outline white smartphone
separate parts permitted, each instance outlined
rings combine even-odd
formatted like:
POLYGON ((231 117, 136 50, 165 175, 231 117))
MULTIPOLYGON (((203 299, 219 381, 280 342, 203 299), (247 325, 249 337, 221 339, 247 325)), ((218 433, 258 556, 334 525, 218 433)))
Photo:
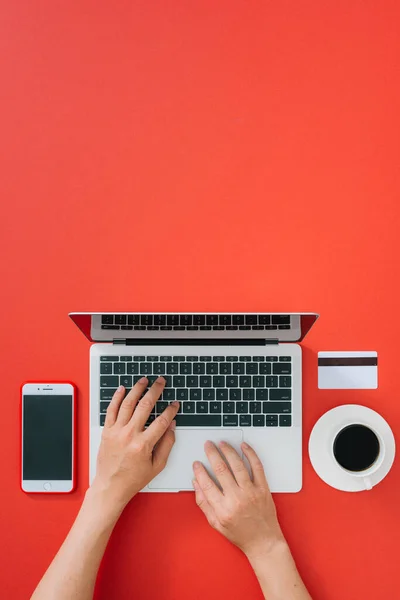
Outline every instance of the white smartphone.
POLYGON ((75 484, 76 388, 71 382, 55 383, 37 383, 27 382, 22 385, 21 392, 21 487, 24 492, 35 493, 69 493, 75 488, 75 484))

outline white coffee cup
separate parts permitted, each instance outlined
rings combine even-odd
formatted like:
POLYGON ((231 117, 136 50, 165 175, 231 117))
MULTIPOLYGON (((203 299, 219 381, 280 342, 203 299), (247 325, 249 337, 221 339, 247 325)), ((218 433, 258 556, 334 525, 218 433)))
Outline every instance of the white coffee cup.
POLYGON ((373 486, 371 479, 371 476, 381 467, 385 457, 386 449, 384 440, 378 431, 368 423, 360 420, 342 423, 338 426, 337 426, 333 432, 333 441, 331 445, 331 454, 334 461, 341 470, 353 477, 362 479, 364 485, 366 490, 371 490, 373 486), (360 471, 356 471, 350 470, 344 467, 339 463, 337 458, 334 453, 335 442, 339 434, 346 429, 353 426, 362 426, 370 430, 376 437, 379 443, 379 451, 373 463, 365 469, 360 471))

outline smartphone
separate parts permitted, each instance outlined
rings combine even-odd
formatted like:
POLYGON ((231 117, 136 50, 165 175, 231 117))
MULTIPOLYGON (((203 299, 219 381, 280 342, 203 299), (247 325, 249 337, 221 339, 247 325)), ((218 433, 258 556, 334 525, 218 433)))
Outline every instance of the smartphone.
POLYGON ((70 493, 75 487, 75 464, 76 452, 75 448, 76 428, 76 388, 71 382, 45 383, 37 383, 27 382, 22 385, 21 392, 21 487, 24 492, 35 493, 70 493))

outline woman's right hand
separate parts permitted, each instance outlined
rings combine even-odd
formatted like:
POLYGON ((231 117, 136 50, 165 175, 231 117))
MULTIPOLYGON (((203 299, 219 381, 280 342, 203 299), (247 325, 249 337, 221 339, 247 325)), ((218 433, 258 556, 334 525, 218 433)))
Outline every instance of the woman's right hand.
POLYGON ((252 479, 243 461, 235 450, 227 443, 221 442, 218 450, 212 442, 206 442, 205 449, 208 458, 215 475, 221 486, 222 492, 210 477, 201 462, 195 462, 193 466, 195 476, 193 483, 196 494, 196 502, 205 515, 210 525, 238 547, 250 558, 254 556, 266 554, 275 547, 286 543, 279 525, 274 504, 260 459, 252 448, 243 442, 241 447, 251 467, 253 476, 252 479))

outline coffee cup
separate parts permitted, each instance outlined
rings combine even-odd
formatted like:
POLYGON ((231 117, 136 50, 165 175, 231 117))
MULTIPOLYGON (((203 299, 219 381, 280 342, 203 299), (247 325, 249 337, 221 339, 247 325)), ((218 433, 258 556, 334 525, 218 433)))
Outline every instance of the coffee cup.
POLYGON ((356 478, 361 478, 366 490, 371 490, 373 486, 371 479, 371 475, 377 471, 383 463, 386 450, 384 440, 378 431, 373 427, 365 422, 358 421, 342 424, 336 428, 333 434, 333 442, 331 448, 331 452, 334 460, 341 470, 356 478))

